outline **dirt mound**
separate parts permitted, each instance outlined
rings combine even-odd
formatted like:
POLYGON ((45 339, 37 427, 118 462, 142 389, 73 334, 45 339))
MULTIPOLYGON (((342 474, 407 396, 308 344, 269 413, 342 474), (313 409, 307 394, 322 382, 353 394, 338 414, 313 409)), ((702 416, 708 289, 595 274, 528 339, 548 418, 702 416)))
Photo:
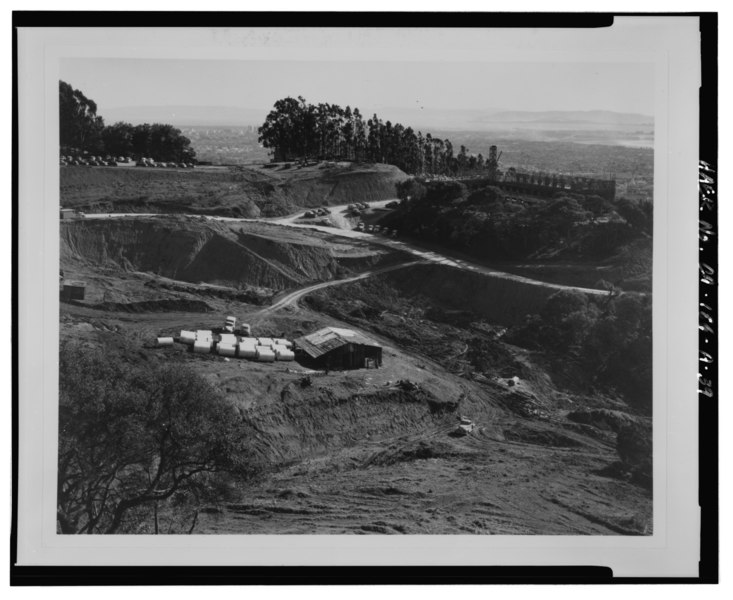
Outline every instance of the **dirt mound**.
POLYGON ((291 382, 281 390, 280 398, 253 412, 243 411, 243 418, 252 428, 255 444, 262 456, 274 464, 330 453, 335 448, 349 448, 365 442, 370 443, 408 433, 412 435, 431 429, 443 422, 443 418, 431 410, 427 401, 438 402, 428 391, 381 390, 366 393, 338 394, 330 387, 312 386, 304 388, 291 382))
POLYGON ((67 261, 81 260, 96 266, 129 271, 143 271, 178 280, 235 286, 239 282, 280 289, 298 284, 298 279, 240 243, 232 236, 211 224, 142 220, 120 220, 80 221, 61 224, 61 263, 64 268, 67 261))
POLYGON ((62 167, 60 177, 61 204, 91 212, 184 213, 253 218, 261 216, 281 216, 305 207, 379 200, 395 197, 395 184, 407 178, 401 170, 390 165, 368 165, 348 163, 322 164, 303 168, 286 168, 281 164, 211 170, 204 169, 180 170, 137 168, 96 168, 62 167))
POLYGON ((437 458, 458 457, 466 453, 459 451, 449 443, 433 439, 414 441, 407 444, 395 444, 386 449, 375 454, 366 461, 364 465, 392 465, 398 463, 437 458))

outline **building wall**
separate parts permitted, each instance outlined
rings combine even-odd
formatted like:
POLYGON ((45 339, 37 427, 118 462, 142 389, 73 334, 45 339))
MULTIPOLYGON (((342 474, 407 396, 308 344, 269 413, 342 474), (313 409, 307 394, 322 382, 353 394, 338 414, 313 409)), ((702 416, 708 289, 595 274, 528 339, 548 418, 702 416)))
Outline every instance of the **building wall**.
POLYGON ((382 349, 378 347, 367 346, 356 344, 348 344, 335 349, 315 359, 306 359, 303 361, 317 368, 336 370, 341 370, 365 368, 368 360, 371 359, 377 367, 382 366, 382 349))

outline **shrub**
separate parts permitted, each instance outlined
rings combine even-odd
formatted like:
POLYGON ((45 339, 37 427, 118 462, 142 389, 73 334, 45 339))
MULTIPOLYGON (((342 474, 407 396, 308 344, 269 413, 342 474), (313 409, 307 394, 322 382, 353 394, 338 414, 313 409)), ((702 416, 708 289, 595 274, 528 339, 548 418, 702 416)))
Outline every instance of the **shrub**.
POLYGON ((562 290, 552 295, 538 315, 528 315, 522 323, 514 326, 507 332, 506 340, 524 347, 545 352, 560 364, 576 363, 590 384, 599 384, 623 394, 628 404, 642 414, 652 414, 652 342, 651 299, 624 294, 617 296, 611 294, 599 303, 592 301, 582 292, 570 290, 562 290))

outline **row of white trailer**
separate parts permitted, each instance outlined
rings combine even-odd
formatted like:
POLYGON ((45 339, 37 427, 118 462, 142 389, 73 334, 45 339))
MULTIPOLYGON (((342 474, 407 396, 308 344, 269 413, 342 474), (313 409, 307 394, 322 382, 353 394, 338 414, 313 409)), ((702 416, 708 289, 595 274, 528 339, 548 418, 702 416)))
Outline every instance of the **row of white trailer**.
MULTIPOLYGON (((263 362, 286 361, 294 361, 293 343, 287 339, 279 338, 266 338, 244 337, 229 333, 218 334, 218 341, 211 330, 189 331, 182 330, 178 339, 182 343, 191 345, 194 353, 206 354, 214 352, 222 356, 231 357, 247 358, 263 362)), ((172 345, 174 338, 158 338, 158 345, 172 345)))

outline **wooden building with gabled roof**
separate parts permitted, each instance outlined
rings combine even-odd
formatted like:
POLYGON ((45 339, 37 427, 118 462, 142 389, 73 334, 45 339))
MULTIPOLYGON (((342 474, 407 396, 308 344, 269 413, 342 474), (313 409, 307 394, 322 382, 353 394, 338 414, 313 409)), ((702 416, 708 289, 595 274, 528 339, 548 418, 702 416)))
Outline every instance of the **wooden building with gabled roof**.
POLYGON ((311 334, 294 340, 296 355, 299 361, 317 368, 336 370, 366 368, 376 368, 382 365, 382 346, 377 342, 353 330, 331 327, 326 327, 311 334))

